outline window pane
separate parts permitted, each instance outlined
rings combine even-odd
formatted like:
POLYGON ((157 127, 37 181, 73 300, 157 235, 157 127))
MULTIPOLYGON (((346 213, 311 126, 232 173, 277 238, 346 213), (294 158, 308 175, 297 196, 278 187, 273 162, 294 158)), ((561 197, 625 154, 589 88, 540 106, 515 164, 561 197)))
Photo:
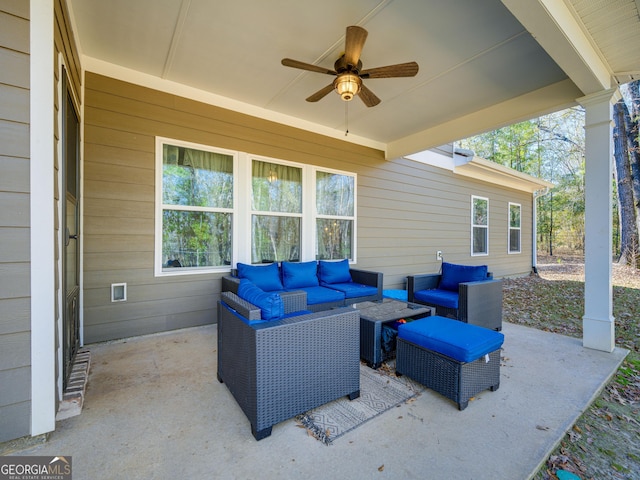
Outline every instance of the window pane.
POLYGON ((231 214, 207 212, 196 212, 169 210, 164 210, 163 215, 163 268, 170 267, 208 267, 230 265, 232 256, 231 247, 231 214))
POLYGON ((520 205, 510 205, 510 227, 519 228, 520 228, 520 205))
POLYGON ((336 174, 318 171, 316 174, 316 192, 317 214, 322 215, 349 216, 354 216, 354 184, 355 178, 352 176, 336 174))
POLYGON ((174 146, 164 144, 163 149, 163 203, 169 205, 179 205, 224 208, 232 208, 233 202, 233 157, 229 155, 174 146))
POLYGON ((473 227, 473 253, 476 254, 484 253, 488 253, 487 244, 488 244, 487 240, 488 229, 485 227, 473 227))
POLYGON ((252 263, 262 263, 278 261, 300 261, 300 233, 301 219, 298 217, 291 217, 256 215, 252 215, 252 263))
POLYGON ((301 168, 275 164, 254 160, 252 166, 252 210, 261 211, 291 213, 302 213, 302 172, 301 168))
POLYGON ((520 250, 520 230, 518 229, 511 229, 509 233, 510 233, 509 242, 509 251, 512 252, 519 252, 520 250))
POLYGON ((352 258, 353 232, 353 221, 349 220, 323 219, 317 219, 317 258, 321 260, 352 258))
POLYGON ((473 200, 473 216, 472 220, 474 225, 488 225, 488 201, 484 199, 477 199, 477 198, 473 200))

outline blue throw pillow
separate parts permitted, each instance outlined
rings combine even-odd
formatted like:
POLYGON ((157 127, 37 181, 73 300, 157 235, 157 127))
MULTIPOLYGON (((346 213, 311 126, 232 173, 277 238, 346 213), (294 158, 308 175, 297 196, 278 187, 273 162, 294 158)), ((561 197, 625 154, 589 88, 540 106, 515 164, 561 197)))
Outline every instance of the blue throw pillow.
POLYGON ((317 275, 317 264, 314 260, 309 262, 294 263, 292 262, 282 262, 282 273, 284 289, 291 289, 319 286, 319 283, 317 275))
POLYGON ((463 283, 477 281, 482 281, 487 280, 487 275, 488 269, 487 265, 474 266, 460 265, 443 262, 442 269, 442 274, 439 286, 440 289, 458 292, 458 287, 459 283, 463 283))
POLYGON ((284 314, 284 305, 279 293, 269 293, 264 291, 247 279, 241 279, 238 289, 238 296, 261 309, 261 318, 264 320, 271 320, 281 318, 284 314))
POLYGON ((264 291, 280 291, 284 289, 280 278, 280 274, 277 263, 274 263, 263 266, 247 265, 249 264, 238 263, 237 266, 238 277, 248 279, 264 291))
POLYGON ((318 275, 321 285, 327 284, 346 283, 352 282, 352 280, 349 268, 349 263, 348 258, 340 261, 320 261, 318 265, 318 275))

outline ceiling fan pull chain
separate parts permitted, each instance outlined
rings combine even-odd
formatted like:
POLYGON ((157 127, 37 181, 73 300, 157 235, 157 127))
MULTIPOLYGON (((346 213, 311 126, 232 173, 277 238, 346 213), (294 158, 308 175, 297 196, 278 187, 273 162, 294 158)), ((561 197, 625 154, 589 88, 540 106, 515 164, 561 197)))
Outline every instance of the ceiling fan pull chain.
POLYGON ((345 132, 345 136, 348 136, 349 131, 348 128, 348 108, 349 102, 344 102, 345 104, 345 126, 346 130, 345 132))

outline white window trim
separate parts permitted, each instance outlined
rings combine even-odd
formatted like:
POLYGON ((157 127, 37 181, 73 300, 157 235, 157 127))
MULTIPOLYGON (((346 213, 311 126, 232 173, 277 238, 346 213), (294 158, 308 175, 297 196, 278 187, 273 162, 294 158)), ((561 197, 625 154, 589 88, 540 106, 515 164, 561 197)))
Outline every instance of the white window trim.
POLYGON ((471 217, 470 221, 471 225, 470 232, 470 251, 472 257, 479 256, 489 256, 489 243, 490 211, 489 198, 479 196, 471 195, 471 217), (487 225, 476 225, 474 222, 474 204, 475 200, 483 200, 487 202, 487 225), (474 227, 481 227, 485 228, 487 233, 486 240, 486 252, 476 253, 474 251, 474 227))
POLYGON ((264 212, 253 212, 251 206, 252 164, 253 160, 302 168, 302 214, 281 214, 273 212, 267 214, 272 215, 300 216, 302 221, 300 247, 301 251, 300 262, 316 260, 317 253, 316 238, 316 218, 328 218, 353 221, 353 249, 350 263, 357 263, 357 173, 294 162, 206 145, 158 136, 155 143, 155 231, 154 272, 157 277, 220 273, 227 273, 239 262, 251 264, 251 223, 252 213, 260 214, 264 212), (180 147, 204 150, 233 156, 233 209, 225 209, 232 214, 232 266, 223 266, 196 268, 184 268, 167 271, 162 270, 162 186, 163 144, 166 143, 180 147), (317 214, 316 199, 316 175, 318 171, 354 177, 354 216, 329 216, 317 214))
POLYGON ((507 219, 508 230, 507 235, 508 235, 507 242, 507 254, 521 254, 522 250, 522 213, 522 205, 518 203, 509 202, 508 206, 507 219), (520 210, 520 217, 519 215, 520 222, 519 227, 511 227, 511 206, 517 206, 520 210), (518 230, 519 234, 518 250, 511 251, 511 230, 518 230))
POLYGON ((312 251, 314 255, 313 259, 316 259, 318 253, 317 242, 316 244, 317 236, 316 226, 318 218, 325 219, 348 220, 353 221, 353 234, 352 257, 349 261, 350 264, 356 264, 357 262, 357 210, 357 189, 358 181, 356 173, 348 172, 334 169, 318 167, 313 167, 312 186, 312 200, 311 205, 313 209, 312 233, 311 240, 313 242, 312 251), (354 181, 354 209, 353 216, 341 216, 321 215, 317 213, 316 190, 317 174, 318 170, 322 172, 353 177, 354 181))
POLYGON ((242 251, 238 252, 239 261, 243 263, 251 264, 252 220, 253 215, 292 217, 301 218, 300 246, 301 252, 301 261, 305 261, 302 253, 304 249, 305 223, 305 194, 306 190, 305 179, 307 165, 258 155, 248 154, 242 154, 243 162, 246 163, 246 173, 240 177, 240 181, 247 179, 247 188, 243 189, 246 194, 243 203, 245 208, 240 215, 242 215, 245 230, 244 241, 242 245, 242 251), (302 180, 301 184, 302 188, 302 209, 300 213, 257 211, 252 210, 252 163, 254 160, 269 163, 288 166, 302 169, 302 180))
MULTIPOLYGON (((195 149, 228 155, 233 157, 233 207, 229 209, 216 208, 215 210, 231 213, 232 217, 232 260, 236 255, 235 249, 237 241, 236 236, 238 217, 237 207, 238 203, 238 180, 237 175, 239 163, 238 158, 238 152, 210 146, 163 137, 156 137, 155 148, 156 159, 155 164, 155 236, 154 259, 154 272, 156 277, 203 274, 226 272, 230 271, 230 266, 195 267, 191 268, 182 268, 169 271, 163 271, 162 264, 162 218, 163 204, 162 200, 163 144, 169 144, 173 146, 195 149)), ((177 210, 205 210, 200 207, 191 207, 173 206, 177 210)))

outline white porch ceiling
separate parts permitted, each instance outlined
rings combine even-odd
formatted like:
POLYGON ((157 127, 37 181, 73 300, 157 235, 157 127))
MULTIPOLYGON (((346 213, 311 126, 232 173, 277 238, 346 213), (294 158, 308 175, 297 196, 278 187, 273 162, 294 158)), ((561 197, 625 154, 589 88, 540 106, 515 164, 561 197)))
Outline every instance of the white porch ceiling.
POLYGON ((580 97, 640 77, 640 23, 638 0, 326 0, 322 2, 299 0, 68 0, 85 69, 166 90, 178 90, 225 107, 385 150, 389 158, 417 152, 477 133, 570 106, 580 97), (383 102, 369 109, 357 98, 348 104, 349 136, 345 137, 345 103, 333 92, 317 103, 306 103, 305 98, 331 82, 334 77, 281 66, 284 56, 330 68, 343 51, 345 27, 358 24, 370 32, 361 56, 365 68, 415 61, 421 66, 418 75, 412 78, 370 79, 364 82, 383 102))

